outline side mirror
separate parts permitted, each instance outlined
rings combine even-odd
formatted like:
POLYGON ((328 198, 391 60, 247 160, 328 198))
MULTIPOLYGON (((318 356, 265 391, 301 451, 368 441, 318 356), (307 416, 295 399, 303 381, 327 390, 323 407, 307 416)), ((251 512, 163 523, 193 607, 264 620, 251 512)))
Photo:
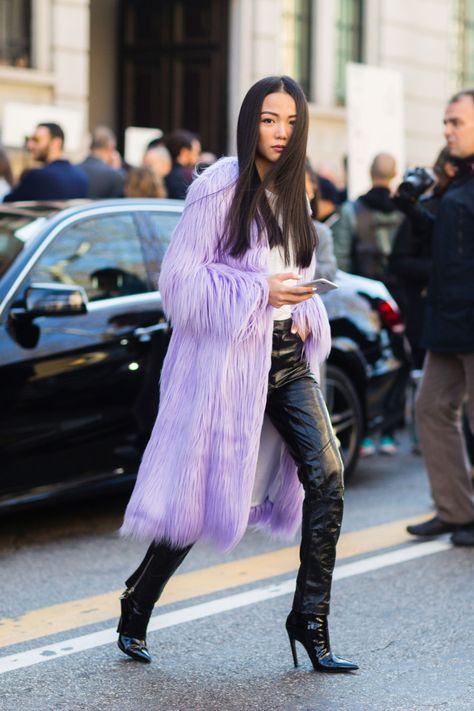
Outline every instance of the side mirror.
POLYGON ((86 313, 88 301, 87 296, 83 287, 72 285, 40 284, 33 284, 25 291, 25 315, 34 318, 41 316, 68 316, 86 313))

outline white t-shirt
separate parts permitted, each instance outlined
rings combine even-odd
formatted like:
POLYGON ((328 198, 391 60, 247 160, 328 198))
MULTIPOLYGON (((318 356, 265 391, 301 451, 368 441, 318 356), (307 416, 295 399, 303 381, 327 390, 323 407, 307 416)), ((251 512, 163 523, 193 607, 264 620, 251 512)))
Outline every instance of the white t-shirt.
MULTIPOLYGON (((290 243, 290 264, 285 264, 284 251, 282 246, 278 246, 271 248, 268 261, 268 270, 270 274, 289 273, 299 273, 299 268, 296 264, 294 258, 294 254, 290 243)), ((291 305, 284 305, 273 309, 273 320, 285 320, 291 317, 291 305)), ((266 189, 267 198, 273 210, 275 200, 275 194, 266 189)), ((292 278, 283 282, 288 286, 296 284, 298 282, 292 278)))
MULTIPOLYGON (((289 265, 285 263, 283 247, 277 246, 270 249, 268 264, 268 269, 270 274, 289 273, 299 273, 299 267, 291 260, 289 265)), ((273 309, 273 320, 283 320, 291 318, 291 305, 284 305, 273 309)), ((296 284, 298 282, 292 278, 283 282, 288 286, 296 284)))

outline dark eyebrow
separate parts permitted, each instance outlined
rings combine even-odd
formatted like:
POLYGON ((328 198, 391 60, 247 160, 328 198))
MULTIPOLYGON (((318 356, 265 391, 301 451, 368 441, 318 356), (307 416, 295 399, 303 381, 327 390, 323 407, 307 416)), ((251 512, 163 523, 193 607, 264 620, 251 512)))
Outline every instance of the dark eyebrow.
MULTIPOLYGON (((270 115, 278 117, 279 115, 280 114, 270 111, 266 111, 266 110, 261 112, 261 115, 266 114, 270 114, 270 115)), ((293 114, 288 117, 290 118, 296 118, 296 114, 293 114)))

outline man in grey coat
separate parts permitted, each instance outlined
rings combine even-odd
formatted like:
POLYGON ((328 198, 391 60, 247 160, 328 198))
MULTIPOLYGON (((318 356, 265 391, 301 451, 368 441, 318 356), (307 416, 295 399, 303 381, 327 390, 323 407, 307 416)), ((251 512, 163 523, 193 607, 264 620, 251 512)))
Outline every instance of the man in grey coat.
POLYGON ((116 149, 116 139, 114 133, 107 127, 101 126, 93 129, 90 150, 90 155, 78 166, 85 172, 89 179, 89 188, 88 197, 92 199, 123 197, 124 191, 124 176, 121 171, 111 167, 116 149))

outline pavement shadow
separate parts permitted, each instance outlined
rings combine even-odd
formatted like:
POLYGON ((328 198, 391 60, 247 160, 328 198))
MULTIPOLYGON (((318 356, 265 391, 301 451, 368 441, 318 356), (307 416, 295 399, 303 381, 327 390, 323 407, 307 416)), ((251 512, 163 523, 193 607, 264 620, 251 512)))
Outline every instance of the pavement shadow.
POLYGON ((92 498, 86 498, 78 500, 58 502, 49 502, 37 507, 3 513, 0 518, 0 552, 6 549, 17 548, 49 542, 53 539, 79 538, 93 534, 105 534, 115 532, 120 526, 124 511, 129 497, 129 492, 96 495, 92 498))

